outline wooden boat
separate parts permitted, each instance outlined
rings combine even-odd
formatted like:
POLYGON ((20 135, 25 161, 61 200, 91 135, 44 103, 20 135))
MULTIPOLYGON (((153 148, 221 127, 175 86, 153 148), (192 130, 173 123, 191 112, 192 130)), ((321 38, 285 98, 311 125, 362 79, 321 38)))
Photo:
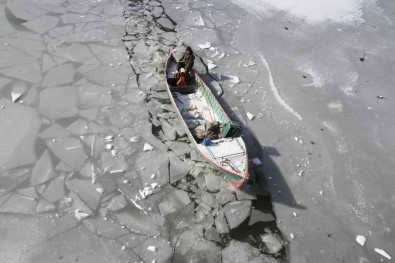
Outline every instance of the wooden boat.
POLYGON ((248 157, 244 141, 241 136, 241 132, 240 128, 232 122, 212 93, 206 84, 195 71, 189 79, 186 86, 177 87, 174 75, 176 71, 177 58, 170 52, 165 65, 165 80, 168 93, 172 104, 179 118, 183 124, 190 140, 195 147, 208 162, 217 167, 223 172, 224 176, 234 187, 238 188, 249 178, 248 165, 248 157), (211 135, 210 141, 206 136, 203 140, 196 137, 196 129, 209 126, 211 124, 219 124, 220 130, 216 137, 211 135))

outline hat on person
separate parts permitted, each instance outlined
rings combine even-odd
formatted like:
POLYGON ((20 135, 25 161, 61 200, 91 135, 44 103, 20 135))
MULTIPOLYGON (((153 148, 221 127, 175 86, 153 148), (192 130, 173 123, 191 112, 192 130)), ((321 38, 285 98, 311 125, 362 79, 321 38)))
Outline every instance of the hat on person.
POLYGON ((192 50, 190 46, 187 46, 186 49, 186 51, 188 51, 192 52, 192 50))
POLYGON ((180 72, 185 73, 185 69, 183 67, 182 69, 181 67, 180 72))

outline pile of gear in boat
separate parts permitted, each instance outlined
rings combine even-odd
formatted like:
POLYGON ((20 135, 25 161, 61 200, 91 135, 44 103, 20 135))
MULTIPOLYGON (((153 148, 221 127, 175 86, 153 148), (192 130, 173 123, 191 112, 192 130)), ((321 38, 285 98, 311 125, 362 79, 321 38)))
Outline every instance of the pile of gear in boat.
POLYGON ((207 137, 213 140, 221 138, 234 137, 238 137, 241 133, 241 129, 239 125, 235 123, 230 121, 225 123, 220 123, 219 121, 216 121, 212 122, 205 122, 199 125, 192 129, 190 129, 192 134, 197 141, 199 142, 205 138, 207 137))

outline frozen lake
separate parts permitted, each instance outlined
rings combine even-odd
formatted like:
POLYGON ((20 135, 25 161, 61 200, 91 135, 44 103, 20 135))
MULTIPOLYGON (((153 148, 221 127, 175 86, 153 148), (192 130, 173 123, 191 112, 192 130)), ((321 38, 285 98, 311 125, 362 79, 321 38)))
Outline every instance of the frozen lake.
POLYGON ((390 1, 351 0, 320 3, 313 1, 294 2, 287 0, 178 1, 42 0, 8 0, 0 2, 0 200, 0 261, 5 262, 348 262, 389 262, 394 255, 395 197, 393 192, 395 160, 395 117, 394 109, 395 62, 394 23, 395 5, 390 1), (209 83, 214 92, 225 91, 220 101, 229 114, 244 127, 244 136, 249 154, 252 179, 244 188, 236 191, 203 160, 191 146, 169 102, 163 81, 163 64, 169 49, 181 56, 186 46, 191 46, 196 56, 195 68, 209 83))

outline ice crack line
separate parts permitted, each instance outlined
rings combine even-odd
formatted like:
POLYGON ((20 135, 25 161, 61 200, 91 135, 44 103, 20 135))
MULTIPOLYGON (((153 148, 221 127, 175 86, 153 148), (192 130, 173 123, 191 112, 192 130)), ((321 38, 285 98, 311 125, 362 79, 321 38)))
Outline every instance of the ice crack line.
POLYGON ((264 57, 260 54, 259 55, 264 66, 265 66, 268 71, 271 89, 276 99, 286 110, 290 112, 296 117, 300 120, 302 120, 302 117, 285 101, 280 95, 276 86, 273 78, 271 72, 269 65, 264 57))

